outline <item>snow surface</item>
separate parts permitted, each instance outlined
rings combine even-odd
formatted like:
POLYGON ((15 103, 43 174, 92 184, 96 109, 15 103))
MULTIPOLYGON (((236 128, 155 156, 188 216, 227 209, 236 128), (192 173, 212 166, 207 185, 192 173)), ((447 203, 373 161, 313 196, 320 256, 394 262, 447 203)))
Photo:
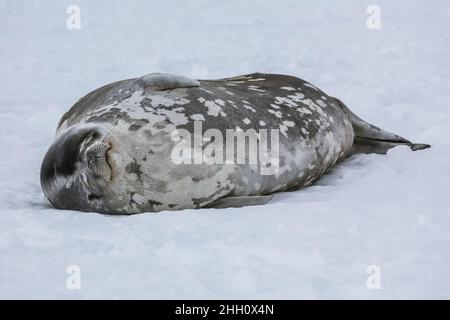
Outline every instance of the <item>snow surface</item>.
POLYGON ((450 3, 446 1, 380 1, 169 1, 12 1, 0 2, 0 278, 0 298, 211 298, 340 298, 450 298, 450 93, 450 3), (415 141, 433 144, 431 149, 414 153, 404 147, 395 148, 386 155, 359 155, 342 162, 311 187, 296 192, 279 194, 267 206, 217 210, 211 209, 117 217, 52 209, 42 194, 39 182, 39 171, 42 158, 52 139, 59 117, 81 96, 104 84, 153 72, 168 72, 199 78, 215 78, 238 75, 257 71, 291 74, 308 80, 329 94, 337 96, 362 118, 415 141), (81 30, 66 29, 66 6, 76 3, 81 7, 81 30), (366 9, 372 3, 381 7, 382 30, 368 30, 366 9), (78 265, 81 269, 81 290, 69 290, 66 286, 68 265, 78 265), (369 290, 366 285, 369 265, 378 265, 381 271, 381 290, 369 290))

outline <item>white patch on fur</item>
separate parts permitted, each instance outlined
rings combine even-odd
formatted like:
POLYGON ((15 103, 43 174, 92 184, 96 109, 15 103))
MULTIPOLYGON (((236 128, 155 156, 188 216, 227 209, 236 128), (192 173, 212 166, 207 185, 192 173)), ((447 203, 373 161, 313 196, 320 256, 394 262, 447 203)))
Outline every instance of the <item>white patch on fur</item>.
POLYGON ((282 118, 282 113, 279 111, 274 111, 276 110, 269 109, 268 112, 273 114, 278 118, 282 118))
POLYGON ((296 89, 292 87, 281 87, 280 89, 288 91, 295 91, 296 89))
POLYGON ((244 107, 245 108, 252 111, 252 112, 256 112, 256 110, 252 107, 248 105, 245 104, 243 105, 244 107))
POLYGON ((304 86, 309 87, 317 91, 319 91, 319 89, 313 85, 309 83, 304 83, 304 86))
POLYGON ((288 130, 288 126, 281 124, 280 123, 279 128, 281 133, 287 138, 288 138, 287 131, 288 130))
POLYGON ((250 90, 251 90, 259 92, 265 92, 265 90, 259 88, 259 86, 256 86, 252 85, 247 88, 250 90))
POLYGON ((220 99, 216 99, 215 102, 217 104, 221 106, 224 106, 225 105, 225 101, 224 101, 220 99))
POLYGON ((295 125, 295 123, 291 121, 285 120, 287 121, 283 121, 283 124, 289 127, 294 127, 295 125))
MULTIPOLYGON (((220 105, 219 105, 213 101, 208 100, 204 102, 205 107, 208 109, 207 114, 212 116, 216 117, 220 114, 223 117, 227 116, 226 115, 225 111, 224 113, 223 111, 220 105)), ((221 100, 220 100, 220 101, 224 102, 221 100)))
POLYGON ((317 100, 316 101, 316 102, 320 107, 325 108, 327 105, 325 102, 319 99, 317 100))
POLYGON ((296 109, 299 113, 306 114, 312 114, 312 112, 308 109, 304 107, 301 107, 296 109))

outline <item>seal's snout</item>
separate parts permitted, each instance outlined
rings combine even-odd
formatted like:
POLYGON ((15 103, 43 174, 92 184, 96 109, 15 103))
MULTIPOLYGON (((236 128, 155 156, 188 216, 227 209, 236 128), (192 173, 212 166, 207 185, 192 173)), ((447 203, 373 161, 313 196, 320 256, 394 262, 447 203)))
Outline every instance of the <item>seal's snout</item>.
POLYGON ((107 180, 111 180, 111 172, 112 172, 110 164, 108 160, 110 155, 108 153, 111 149, 111 144, 108 142, 104 142, 100 141, 94 143, 88 147, 85 153, 85 162, 87 166, 93 173, 101 176, 107 180))

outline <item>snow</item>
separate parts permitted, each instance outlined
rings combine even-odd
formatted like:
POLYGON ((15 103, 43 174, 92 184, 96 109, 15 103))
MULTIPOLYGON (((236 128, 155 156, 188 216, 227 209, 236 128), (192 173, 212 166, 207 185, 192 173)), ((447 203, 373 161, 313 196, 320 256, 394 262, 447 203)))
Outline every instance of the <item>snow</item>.
POLYGON ((448 1, 308 1, 105 1, 12 1, 0 1, 0 236, 0 298, 150 298, 171 299, 273 298, 277 299, 320 298, 396 299, 401 298, 450 298, 450 216, 449 203, 450 177, 450 32, 448 1), (269 205, 237 209, 209 209, 118 217, 52 209, 43 195, 39 183, 39 171, 42 158, 51 141, 60 116, 81 96, 104 84, 153 72, 168 72, 196 78, 217 78, 257 72, 291 74, 306 79, 329 94, 340 98, 360 117, 417 142, 431 143, 432 149, 414 153, 403 147, 394 148, 386 155, 357 155, 338 165, 311 187, 296 192, 277 194, 269 205), (377 4, 381 10, 381 30, 369 30, 366 26, 367 6, 377 4), (81 30, 68 30, 66 9, 72 3, 81 8, 81 30), (72 265, 80 266, 81 290, 68 290, 66 269, 72 265), (371 265, 379 266, 381 289, 372 291, 366 284, 371 265))

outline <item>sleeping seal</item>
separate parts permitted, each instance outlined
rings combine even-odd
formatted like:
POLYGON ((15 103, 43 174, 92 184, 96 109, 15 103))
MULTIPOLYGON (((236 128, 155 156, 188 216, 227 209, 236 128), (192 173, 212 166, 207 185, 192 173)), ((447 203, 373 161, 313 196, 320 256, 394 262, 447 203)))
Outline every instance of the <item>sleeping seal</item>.
POLYGON ((298 189, 310 185, 335 163, 356 152, 383 153, 396 145, 407 145, 413 150, 425 149, 430 145, 412 143, 399 136, 381 129, 362 120, 351 112, 341 101, 326 94, 308 82, 292 76, 256 73, 237 77, 215 80, 196 80, 174 75, 154 73, 141 77, 112 83, 95 90, 79 100, 60 120, 55 139, 44 157, 41 170, 41 185, 45 195, 55 208, 115 214, 128 214, 208 207, 236 207, 267 203, 274 192, 298 189))

